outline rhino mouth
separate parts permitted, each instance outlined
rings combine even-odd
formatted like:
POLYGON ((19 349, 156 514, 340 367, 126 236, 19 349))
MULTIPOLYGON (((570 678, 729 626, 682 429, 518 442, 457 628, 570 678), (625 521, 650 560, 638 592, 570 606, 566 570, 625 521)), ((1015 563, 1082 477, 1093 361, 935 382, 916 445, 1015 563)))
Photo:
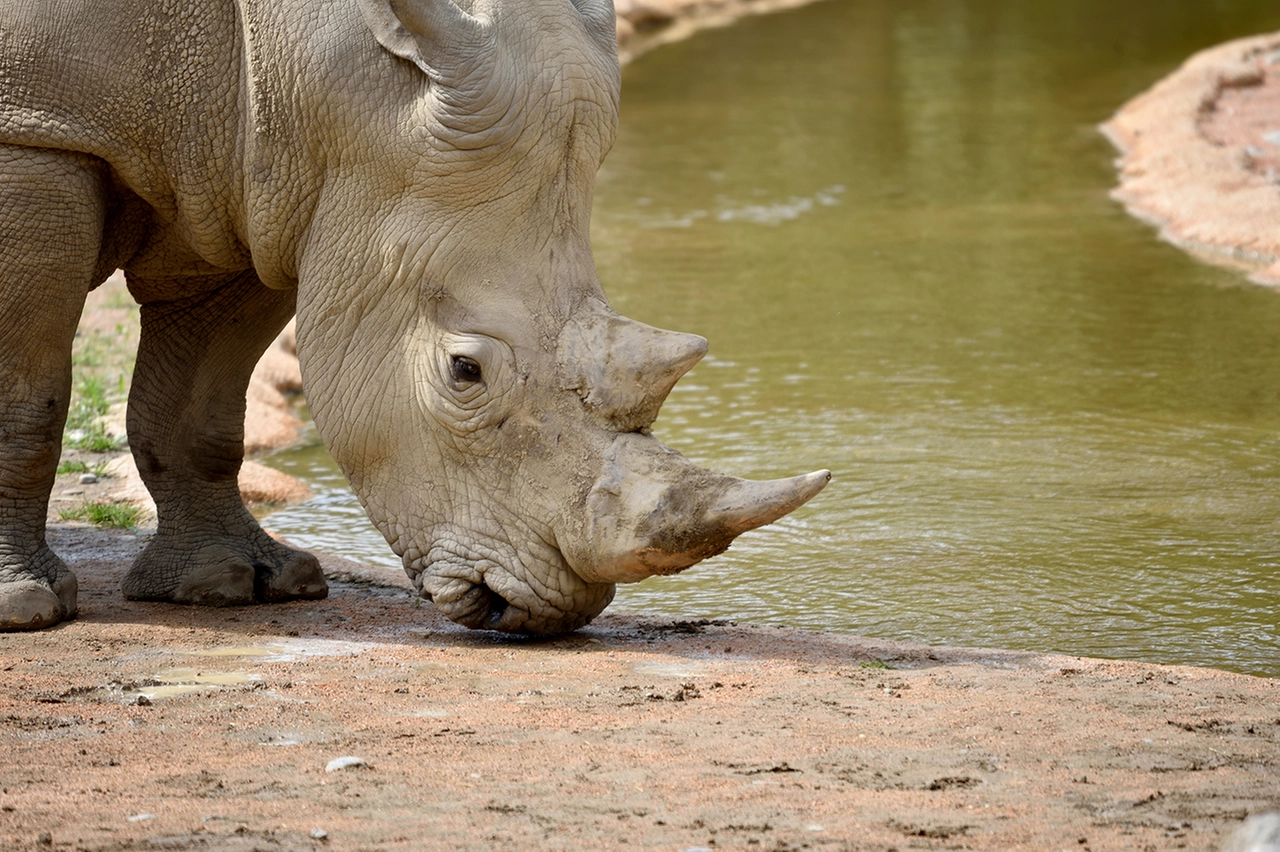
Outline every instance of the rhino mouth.
POLYGON ((434 603, 441 612, 452 621, 472 629, 483 629, 509 632, 515 630, 527 619, 527 614, 514 610, 510 602, 481 582, 477 583, 454 578, 435 591, 421 589, 420 593, 423 598, 434 603))
POLYGON ((420 596, 430 601, 445 617, 468 628, 537 635, 552 635, 570 632, 587 624, 613 600, 613 584, 585 584, 555 550, 558 563, 527 566, 512 553, 510 562, 464 552, 454 544, 435 546, 426 556, 405 568, 420 596))

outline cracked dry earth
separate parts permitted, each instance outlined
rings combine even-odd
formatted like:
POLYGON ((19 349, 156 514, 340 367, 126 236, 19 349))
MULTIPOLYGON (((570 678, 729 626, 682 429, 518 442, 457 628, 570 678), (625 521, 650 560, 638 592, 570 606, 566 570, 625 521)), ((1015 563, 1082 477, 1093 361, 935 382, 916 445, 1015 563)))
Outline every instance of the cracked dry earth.
POLYGON ((216 610, 127 602, 118 593, 120 579, 141 542, 133 536, 62 524, 50 537, 81 577, 81 617, 50 631, 0 636, 0 846, 6 850, 617 849, 1035 849, 1118 850, 1213 849, 1244 815, 1280 807, 1280 682, 1209 670, 1002 651, 938 648, 791 630, 611 614, 567 638, 534 641, 471 633, 451 625, 413 598, 402 579, 329 557, 333 591, 326 601, 216 610))

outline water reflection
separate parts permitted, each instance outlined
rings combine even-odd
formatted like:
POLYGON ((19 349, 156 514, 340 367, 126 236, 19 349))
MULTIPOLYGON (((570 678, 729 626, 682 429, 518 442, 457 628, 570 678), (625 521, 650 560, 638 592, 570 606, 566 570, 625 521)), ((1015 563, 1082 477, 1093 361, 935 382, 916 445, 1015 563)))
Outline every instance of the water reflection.
MULTIPOLYGON (((1280 27, 1280 11, 1270 2, 1042 4, 1027 0, 830 0, 795 12, 752 20, 659 50, 626 70, 620 138, 599 179, 594 236, 598 265, 615 307, 639 320, 708 336, 714 353, 677 387, 655 429, 662 438, 702 464, 762 479, 830 466, 837 479, 813 504, 685 574, 623 588, 614 607, 689 616, 730 617, 941 643, 991 645, 1219 666, 1280 675, 1277 584, 1280 453, 1280 298, 1171 250, 1109 200, 1113 154, 1094 127, 1193 50, 1227 38, 1280 27)), ((309 508, 274 514, 268 524, 305 543, 367 559, 386 550, 345 491, 334 489, 309 508)))

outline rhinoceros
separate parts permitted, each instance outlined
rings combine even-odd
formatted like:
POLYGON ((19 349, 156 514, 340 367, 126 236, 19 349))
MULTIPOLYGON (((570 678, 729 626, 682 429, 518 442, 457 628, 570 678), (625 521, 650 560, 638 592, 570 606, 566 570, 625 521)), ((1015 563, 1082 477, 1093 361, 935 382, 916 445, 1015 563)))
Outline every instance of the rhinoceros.
POLYGON ((298 349, 309 404, 318 432, 420 592, 448 617, 469 627, 541 634, 574 630, 605 609, 619 583, 676 572, 724 550, 736 535, 779 518, 816 494, 830 478, 827 472, 753 483, 701 469, 654 438, 649 430, 673 384, 707 352, 704 338, 649 327, 611 311, 594 268, 588 234, 595 175, 616 134, 620 81, 612 3, 603 0, 5 0, 0 15, 0 630, 40 629, 76 614, 77 580, 46 542, 45 519, 69 401, 71 344, 86 294, 119 266, 141 308, 141 338, 126 416, 130 448, 157 507, 157 530, 122 583, 127 599, 219 606, 324 597, 328 586, 315 558, 269 538, 245 508, 237 491, 247 382, 257 358, 296 310, 298 349))

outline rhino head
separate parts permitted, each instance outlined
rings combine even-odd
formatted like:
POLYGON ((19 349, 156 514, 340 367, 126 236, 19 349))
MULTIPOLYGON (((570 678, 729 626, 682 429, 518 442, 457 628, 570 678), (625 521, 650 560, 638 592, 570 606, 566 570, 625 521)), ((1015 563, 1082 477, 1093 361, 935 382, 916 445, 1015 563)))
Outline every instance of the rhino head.
POLYGON ((830 478, 827 471, 771 482, 749 482, 701 469, 657 441, 648 431, 671 388, 707 351, 701 337, 655 329, 613 313, 600 286, 588 241, 594 177, 617 132, 619 77, 612 4, 604 0, 476 0, 464 9, 449 0, 360 0, 366 35, 326 85, 324 125, 334 140, 315 143, 327 169, 298 258, 300 355, 315 424, 370 515, 422 593, 450 618, 469 627, 542 634, 569 631, 587 623, 611 602, 616 584, 676 572, 726 549, 735 536, 783 516, 816 494, 830 478))

